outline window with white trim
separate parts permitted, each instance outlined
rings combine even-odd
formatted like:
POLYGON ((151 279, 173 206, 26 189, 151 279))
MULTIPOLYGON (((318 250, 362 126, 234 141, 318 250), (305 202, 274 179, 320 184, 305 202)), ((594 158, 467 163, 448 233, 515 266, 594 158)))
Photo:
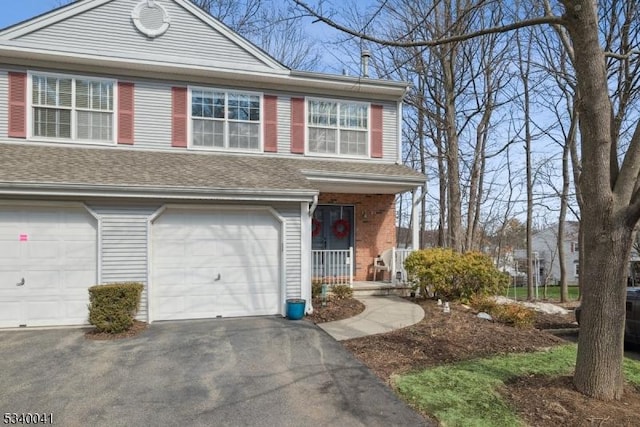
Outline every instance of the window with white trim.
POLYGON ((349 156, 367 156, 369 152, 369 105, 365 103, 341 101, 316 100, 310 99, 308 103, 308 116, 307 120, 308 134, 308 152, 316 154, 333 154, 349 156))
POLYGON ((579 268, 579 264, 576 260, 574 263, 574 275, 575 277, 579 277, 580 270, 579 268))
POLYGON ((261 149, 261 98, 260 94, 210 89, 192 89, 190 114, 191 120, 191 143, 192 147, 248 150, 257 151, 261 149))
POLYGON ((110 142, 114 140, 114 82, 109 80, 33 74, 31 78, 31 130, 32 136, 37 137, 110 142))

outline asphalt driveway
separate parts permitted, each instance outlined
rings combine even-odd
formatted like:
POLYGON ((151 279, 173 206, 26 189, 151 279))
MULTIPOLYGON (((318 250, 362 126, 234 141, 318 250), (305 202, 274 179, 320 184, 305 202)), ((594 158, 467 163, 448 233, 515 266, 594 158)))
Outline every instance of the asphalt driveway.
POLYGON ((268 317, 156 323, 136 338, 114 341, 87 341, 80 329, 0 332, 0 412, 53 413, 54 424, 69 426, 163 425, 252 426, 406 426, 425 425, 425 421, 402 402, 376 377, 322 330, 307 322, 268 317))

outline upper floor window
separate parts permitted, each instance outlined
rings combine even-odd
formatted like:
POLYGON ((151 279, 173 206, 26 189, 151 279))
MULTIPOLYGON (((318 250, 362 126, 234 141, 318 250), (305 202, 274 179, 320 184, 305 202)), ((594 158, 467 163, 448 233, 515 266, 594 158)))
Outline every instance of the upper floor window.
POLYGON ((308 131, 308 152, 316 154, 333 154, 349 156, 367 156, 369 145, 369 104, 355 102, 319 100, 308 100, 308 117, 307 121, 308 131))
POLYGON ((220 148, 257 151, 261 149, 261 98, 259 94, 239 92, 228 92, 220 90, 191 89, 191 143, 193 147, 214 148, 220 148))
POLYGON ((97 141, 114 141, 114 82, 107 80, 32 74, 31 79, 31 135, 37 137, 97 141))

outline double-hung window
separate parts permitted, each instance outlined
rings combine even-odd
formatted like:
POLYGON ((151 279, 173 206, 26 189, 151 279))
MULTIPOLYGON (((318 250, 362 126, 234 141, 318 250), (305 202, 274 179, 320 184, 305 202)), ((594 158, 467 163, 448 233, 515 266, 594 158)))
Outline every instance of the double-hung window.
POLYGON ((114 140, 114 82, 109 80, 32 74, 31 79, 31 134, 36 137, 77 140, 110 142, 114 140))
POLYGON ((261 98, 260 94, 210 89, 191 89, 191 146, 201 148, 213 148, 260 151, 261 147, 261 98))
POLYGON ((308 116, 307 120, 308 134, 308 152, 316 154, 334 154, 348 156, 367 156, 369 147, 369 105, 365 103, 323 100, 316 100, 310 99, 308 103, 308 116))

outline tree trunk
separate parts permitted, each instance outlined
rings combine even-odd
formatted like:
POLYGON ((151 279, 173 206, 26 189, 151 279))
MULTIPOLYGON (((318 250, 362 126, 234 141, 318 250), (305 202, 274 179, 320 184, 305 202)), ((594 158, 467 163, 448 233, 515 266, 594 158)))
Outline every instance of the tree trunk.
POLYGON ((584 264, 580 266, 582 293, 582 312, 574 383, 577 389, 586 395, 605 400, 621 399, 623 391, 624 379, 622 370, 627 268, 632 240, 632 228, 617 225, 624 222, 623 219, 587 209, 583 214, 582 223, 585 237, 584 244, 584 264))
POLYGON ((590 0, 563 0, 566 10, 564 17, 567 29, 574 44, 574 66, 581 98, 578 107, 580 114, 580 132, 582 140, 582 170, 580 188, 584 200, 588 200, 581 213, 581 228, 583 239, 582 263, 580 267, 582 294, 582 313, 574 383, 577 389, 584 394, 603 400, 621 399, 623 392, 624 379, 622 370, 627 268, 636 216, 630 210, 630 196, 629 185, 634 185, 637 174, 628 183, 616 183, 617 171, 613 170, 611 125, 612 107, 608 91, 606 67, 604 53, 599 43, 599 33, 597 3, 590 0))

